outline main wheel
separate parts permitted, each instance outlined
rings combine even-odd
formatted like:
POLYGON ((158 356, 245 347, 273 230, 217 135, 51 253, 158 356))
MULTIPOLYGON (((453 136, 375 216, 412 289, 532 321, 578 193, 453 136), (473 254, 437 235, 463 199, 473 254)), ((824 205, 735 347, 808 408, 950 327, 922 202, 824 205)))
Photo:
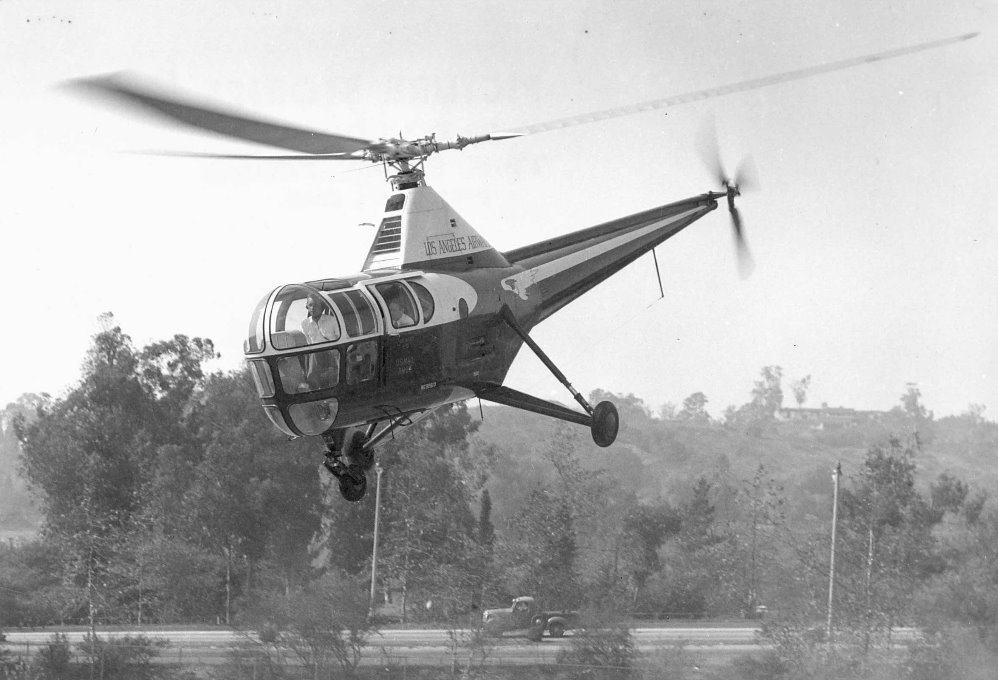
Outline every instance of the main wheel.
POLYGON ((594 442, 601 447, 608 447, 615 441, 619 428, 619 418, 617 410, 613 403, 607 401, 603 401, 596 405, 592 417, 591 432, 594 442))
POLYGON ((367 481, 366 475, 363 471, 351 469, 350 471, 339 477, 339 484, 340 492, 344 499, 350 502, 355 502, 359 501, 365 496, 367 481))
POLYGON ((548 631, 550 636, 553 637, 558 638, 563 636, 565 632, 565 626, 561 623, 557 621, 549 623, 548 631))

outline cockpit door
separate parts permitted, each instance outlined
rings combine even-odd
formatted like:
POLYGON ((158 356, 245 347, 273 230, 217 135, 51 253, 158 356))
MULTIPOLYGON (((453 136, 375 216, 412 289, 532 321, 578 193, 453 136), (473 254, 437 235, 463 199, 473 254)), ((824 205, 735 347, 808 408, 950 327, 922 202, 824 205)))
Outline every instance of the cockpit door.
POLYGON ((432 299, 424 300, 428 294, 425 288, 415 289, 403 281, 390 281, 370 286, 378 297, 382 311, 385 330, 385 382, 389 387, 410 389, 436 383, 440 378, 441 373, 439 345, 439 327, 425 326, 433 314, 432 299))

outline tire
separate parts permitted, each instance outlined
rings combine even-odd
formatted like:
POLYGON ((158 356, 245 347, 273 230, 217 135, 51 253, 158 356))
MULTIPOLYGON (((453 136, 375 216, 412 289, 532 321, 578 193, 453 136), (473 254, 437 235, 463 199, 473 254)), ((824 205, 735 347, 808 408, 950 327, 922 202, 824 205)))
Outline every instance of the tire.
POLYGON ((592 415, 591 433, 594 441, 600 447, 609 447, 615 440, 619 430, 619 416, 615 405, 607 400, 596 405, 592 415))
POLYGON ((551 637, 558 638, 562 637, 564 635, 566 628, 561 622, 555 621, 549 624, 548 628, 548 632, 551 637))
POLYGON ((366 492, 367 480, 366 475, 362 471, 358 474, 352 470, 346 474, 343 474, 339 479, 339 486, 340 492, 344 499, 350 502, 358 502, 365 496, 366 492))

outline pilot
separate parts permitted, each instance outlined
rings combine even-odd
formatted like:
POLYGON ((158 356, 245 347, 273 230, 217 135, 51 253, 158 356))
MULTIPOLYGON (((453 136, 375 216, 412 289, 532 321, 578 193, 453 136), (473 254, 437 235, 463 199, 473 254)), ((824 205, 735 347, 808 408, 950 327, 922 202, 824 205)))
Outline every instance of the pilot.
POLYGON ((401 328, 411 326, 415 324, 414 318, 407 314, 399 297, 392 297, 388 302, 389 311, 393 324, 395 328, 401 328))
POLYGON ((306 300, 306 308, 309 315, 301 322, 301 328, 307 339, 309 344, 320 343, 336 340, 340 337, 339 325, 335 317, 327 313, 328 309, 326 303, 318 296, 313 294, 306 300))

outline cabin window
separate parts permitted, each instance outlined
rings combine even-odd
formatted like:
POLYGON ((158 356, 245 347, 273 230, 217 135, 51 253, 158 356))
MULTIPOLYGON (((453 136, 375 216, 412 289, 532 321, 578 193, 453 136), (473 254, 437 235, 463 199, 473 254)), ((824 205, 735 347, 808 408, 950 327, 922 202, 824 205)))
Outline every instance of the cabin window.
POLYGON ((319 292, 300 286, 288 286, 279 293, 272 306, 271 317, 271 342, 276 349, 289 349, 338 340, 341 334, 340 323, 326 297, 319 292))
POLYGON ((377 289, 387 305, 390 319, 393 327, 397 329, 414 326, 419 319, 412 295, 401 282, 392 282, 377 285, 377 289))
POLYGON ((258 394, 262 398, 272 397, 275 393, 275 387, 272 375, 270 369, 265 360, 257 359, 249 362, 258 394))
POLYGON ((353 344, 348 347, 346 353, 346 384, 354 385, 371 380, 375 376, 376 356, 376 343, 373 339, 365 342, 353 344))
POLYGON ((288 409, 289 414, 295 426, 305 435, 317 435, 321 434, 330 428, 335 420, 338 410, 338 400, 334 398, 300 404, 292 404, 288 409))
POLYGON ((277 363, 280 382, 286 394, 296 394, 317 391, 334 387, 339 383, 340 369, 340 351, 336 349, 332 349, 291 356, 280 357, 277 363))
POLYGON ((424 323, 430 321, 434 313, 434 301, 432 295, 426 287, 418 283, 410 281, 409 283, 415 293, 420 305, 422 311, 424 323))
POLYGON ((362 336, 375 332, 376 328, 375 314, 372 305, 364 294, 356 290, 333 293, 331 297, 343 319, 345 328, 348 336, 353 337, 362 336))

